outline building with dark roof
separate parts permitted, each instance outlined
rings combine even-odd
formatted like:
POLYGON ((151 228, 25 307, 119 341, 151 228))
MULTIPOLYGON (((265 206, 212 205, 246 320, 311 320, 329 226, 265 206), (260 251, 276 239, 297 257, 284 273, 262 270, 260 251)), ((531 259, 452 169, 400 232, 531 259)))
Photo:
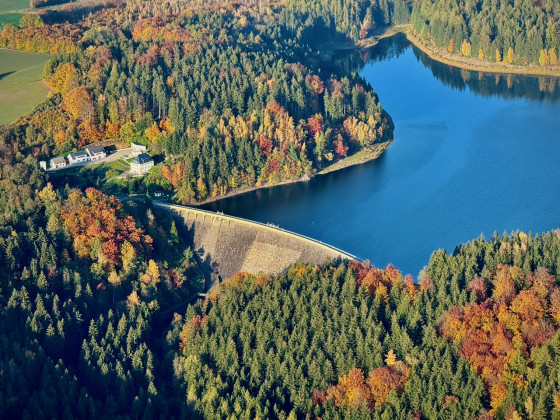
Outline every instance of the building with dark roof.
POLYGON ((105 158, 106 156, 106 152, 104 147, 98 146, 91 146, 87 148, 86 147, 86 151, 89 156, 89 159, 92 161, 100 160, 105 158))
POLYGON ((134 174, 144 174, 148 172, 150 168, 154 167, 154 162, 152 158, 146 153, 142 153, 135 157, 131 162, 131 168, 130 172, 134 174))
POLYGON ((72 164, 82 162, 86 162, 90 160, 88 154, 84 151, 78 151, 80 152, 70 153, 68 156, 68 160, 70 164, 72 164))

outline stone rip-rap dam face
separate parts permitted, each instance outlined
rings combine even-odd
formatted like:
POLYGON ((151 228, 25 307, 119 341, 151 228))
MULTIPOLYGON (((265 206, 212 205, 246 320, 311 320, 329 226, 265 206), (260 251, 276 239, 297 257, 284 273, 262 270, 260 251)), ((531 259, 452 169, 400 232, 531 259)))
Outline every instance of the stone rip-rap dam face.
POLYGON ((208 290, 221 279, 225 279, 240 271, 255 273, 261 272, 277 274, 297 262, 321 264, 328 259, 356 259, 356 257, 321 242, 273 226, 239 218, 183 206, 155 203, 153 204, 159 208, 172 212, 176 218, 181 219, 186 228, 187 240, 194 245, 194 249, 211 279, 210 284, 206 285, 208 290))

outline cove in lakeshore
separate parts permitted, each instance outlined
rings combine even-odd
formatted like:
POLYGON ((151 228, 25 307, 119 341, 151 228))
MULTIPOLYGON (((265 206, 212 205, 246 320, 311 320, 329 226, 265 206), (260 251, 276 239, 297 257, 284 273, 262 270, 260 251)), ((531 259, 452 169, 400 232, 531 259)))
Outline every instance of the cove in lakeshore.
POLYGON ((391 262, 404 272, 416 275, 428 263, 431 253, 441 247, 452 253, 456 246, 484 234, 488 238, 496 231, 500 234, 517 230, 538 233, 560 227, 560 78, 544 77, 482 75, 435 62, 408 42, 402 34, 382 41, 364 54, 341 57, 337 64, 347 70, 359 72, 375 89, 383 106, 392 117, 395 124, 394 142, 377 160, 314 178, 310 182, 291 184, 250 192, 208 204, 204 208, 266 223, 271 222, 281 227, 333 245, 381 267, 391 262))

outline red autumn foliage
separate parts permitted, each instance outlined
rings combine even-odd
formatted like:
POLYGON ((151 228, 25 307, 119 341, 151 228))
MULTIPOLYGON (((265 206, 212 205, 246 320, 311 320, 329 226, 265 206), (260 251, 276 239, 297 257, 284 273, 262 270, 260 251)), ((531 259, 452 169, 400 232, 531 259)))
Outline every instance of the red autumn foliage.
POLYGON ((268 137, 262 136, 259 138, 259 142, 258 144, 261 151, 262 155, 268 157, 272 151, 273 147, 273 145, 272 141, 268 137))
POLYGON ((481 300, 486 298, 488 289, 487 286, 486 281, 484 278, 480 277, 479 278, 473 279, 467 286, 467 290, 471 292, 474 292, 477 297, 477 300, 481 300))
POLYGON ((93 188, 88 188, 84 194, 77 190, 73 190, 69 195, 67 200, 61 211, 62 220, 65 227, 74 239, 74 248, 77 255, 82 258, 91 257, 94 250, 99 262, 106 266, 122 266, 121 249, 123 243, 128 242, 140 253, 151 251, 152 238, 141 229, 137 228, 133 217, 125 214, 122 209, 122 203, 113 196, 108 196, 93 188))
POLYGON ((167 274, 172 282, 174 289, 181 289, 185 280, 185 276, 173 269, 168 269, 167 274))
POLYGON ((333 143, 335 153, 339 158, 346 157, 349 149, 349 147, 345 145, 343 140, 344 139, 340 138, 333 143))
POLYGON ((269 176, 274 173, 279 173, 280 171, 280 164, 277 159, 273 159, 271 158, 268 162, 265 171, 266 176, 269 176))
POLYGON ((323 120, 321 114, 318 114, 308 119, 308 126, 309 136, 314 137, 316 133, 320 132, 324 129, 323 120))
POLYGON ((515 386, 523 386, 525 378, 518 376, 506 375, 509 362, 517 354, 529 361, 530 353, 534 348, 543 344, 552 337, 560 322, 558 315, 558 301, 560 297, 560 289, 556 284, 556 279, 543 268, 527 275, 517 267, 499 265, 490 283, 481 278, 471 281, 466 288, 475 293, 481 302, 474 302, 462 307, 456 306, 441 317, 439 331, 447 339, 461 345, 459 353, 465 357, 473 368, 481 375, 491 392, 491 403, 494 413, 503 401, 507 390, 505 383, 510 380, 515 386), (489 288, 493 289, 492 297, 484 299, 489 288))
POLYGON ((418 293, 418 287, 414 282, 412 275, 406 275, 403 280, 402 272, 391 264, 387 265, 384 270, 372 266, 368 261, 364 262, 353 261, 349 263, 349 268, 353 270, 356 276, 356 282, 358 286, 362 287, 373 297, 377 296, 386 300, 388 297, 388 291, 393 287, 398 287, 406 290, 413 301, 418 293))
POLYGON ((359 35, 362 40, 366 38, 368 36, 368 32, 367 28, 363 27, 360 30, 360 31, 359 35))
POLYGON ((311 399, 313 405, 322 405, 325 401, 327 397, 326 393, 324 391, 317 389, 315 389, 312 394, 311 399))
POLYGON ((157 63, 160 52, 159 45, 152 45, 143 55, 139 56, 140 55, 135 55, 135 59, 137 63, 141 65, 145 65, 149 67, 153 67, 157 63))
POLYGON ((394 390, 400 395, 403 391, 410 374, 410 369, 403 363, 398 361, 390 366, 379 367, 373 370, 366 381, 364 373, 361 369, 355 368, 339 379, 339 383, 330 387, 327 391, 326 398, 321 391, 315 389, 312 399, 313 404, 321 404, 327 400, 332 400, 336 407, 345 407, 353 409, 360 408, 368 408, 372 410, 377 406, 383 405, 387 400, 389 393, 394 390))
POLYGON ((266 109, 270 114, 275 115, 281 114, 285 113, 285 110, 277 101, 273 100, 267 104, 266 109))
POLYGON ((425 292, 426 291, 432 288, 434 283, 433 279, 430 277, 425 276, 425 277, 422 278, 419 283, 420 287, 421 290, 425 292))

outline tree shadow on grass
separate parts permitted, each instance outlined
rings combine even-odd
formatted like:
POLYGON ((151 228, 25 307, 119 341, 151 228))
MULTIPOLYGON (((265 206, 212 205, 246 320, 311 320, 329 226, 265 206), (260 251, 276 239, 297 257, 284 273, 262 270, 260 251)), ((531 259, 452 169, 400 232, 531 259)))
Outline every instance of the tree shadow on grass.
POLYGON ((5 78, 15 73, 15 71, 11 71, 9 72, 8 72, 0 74, 0 81, 5 78))

